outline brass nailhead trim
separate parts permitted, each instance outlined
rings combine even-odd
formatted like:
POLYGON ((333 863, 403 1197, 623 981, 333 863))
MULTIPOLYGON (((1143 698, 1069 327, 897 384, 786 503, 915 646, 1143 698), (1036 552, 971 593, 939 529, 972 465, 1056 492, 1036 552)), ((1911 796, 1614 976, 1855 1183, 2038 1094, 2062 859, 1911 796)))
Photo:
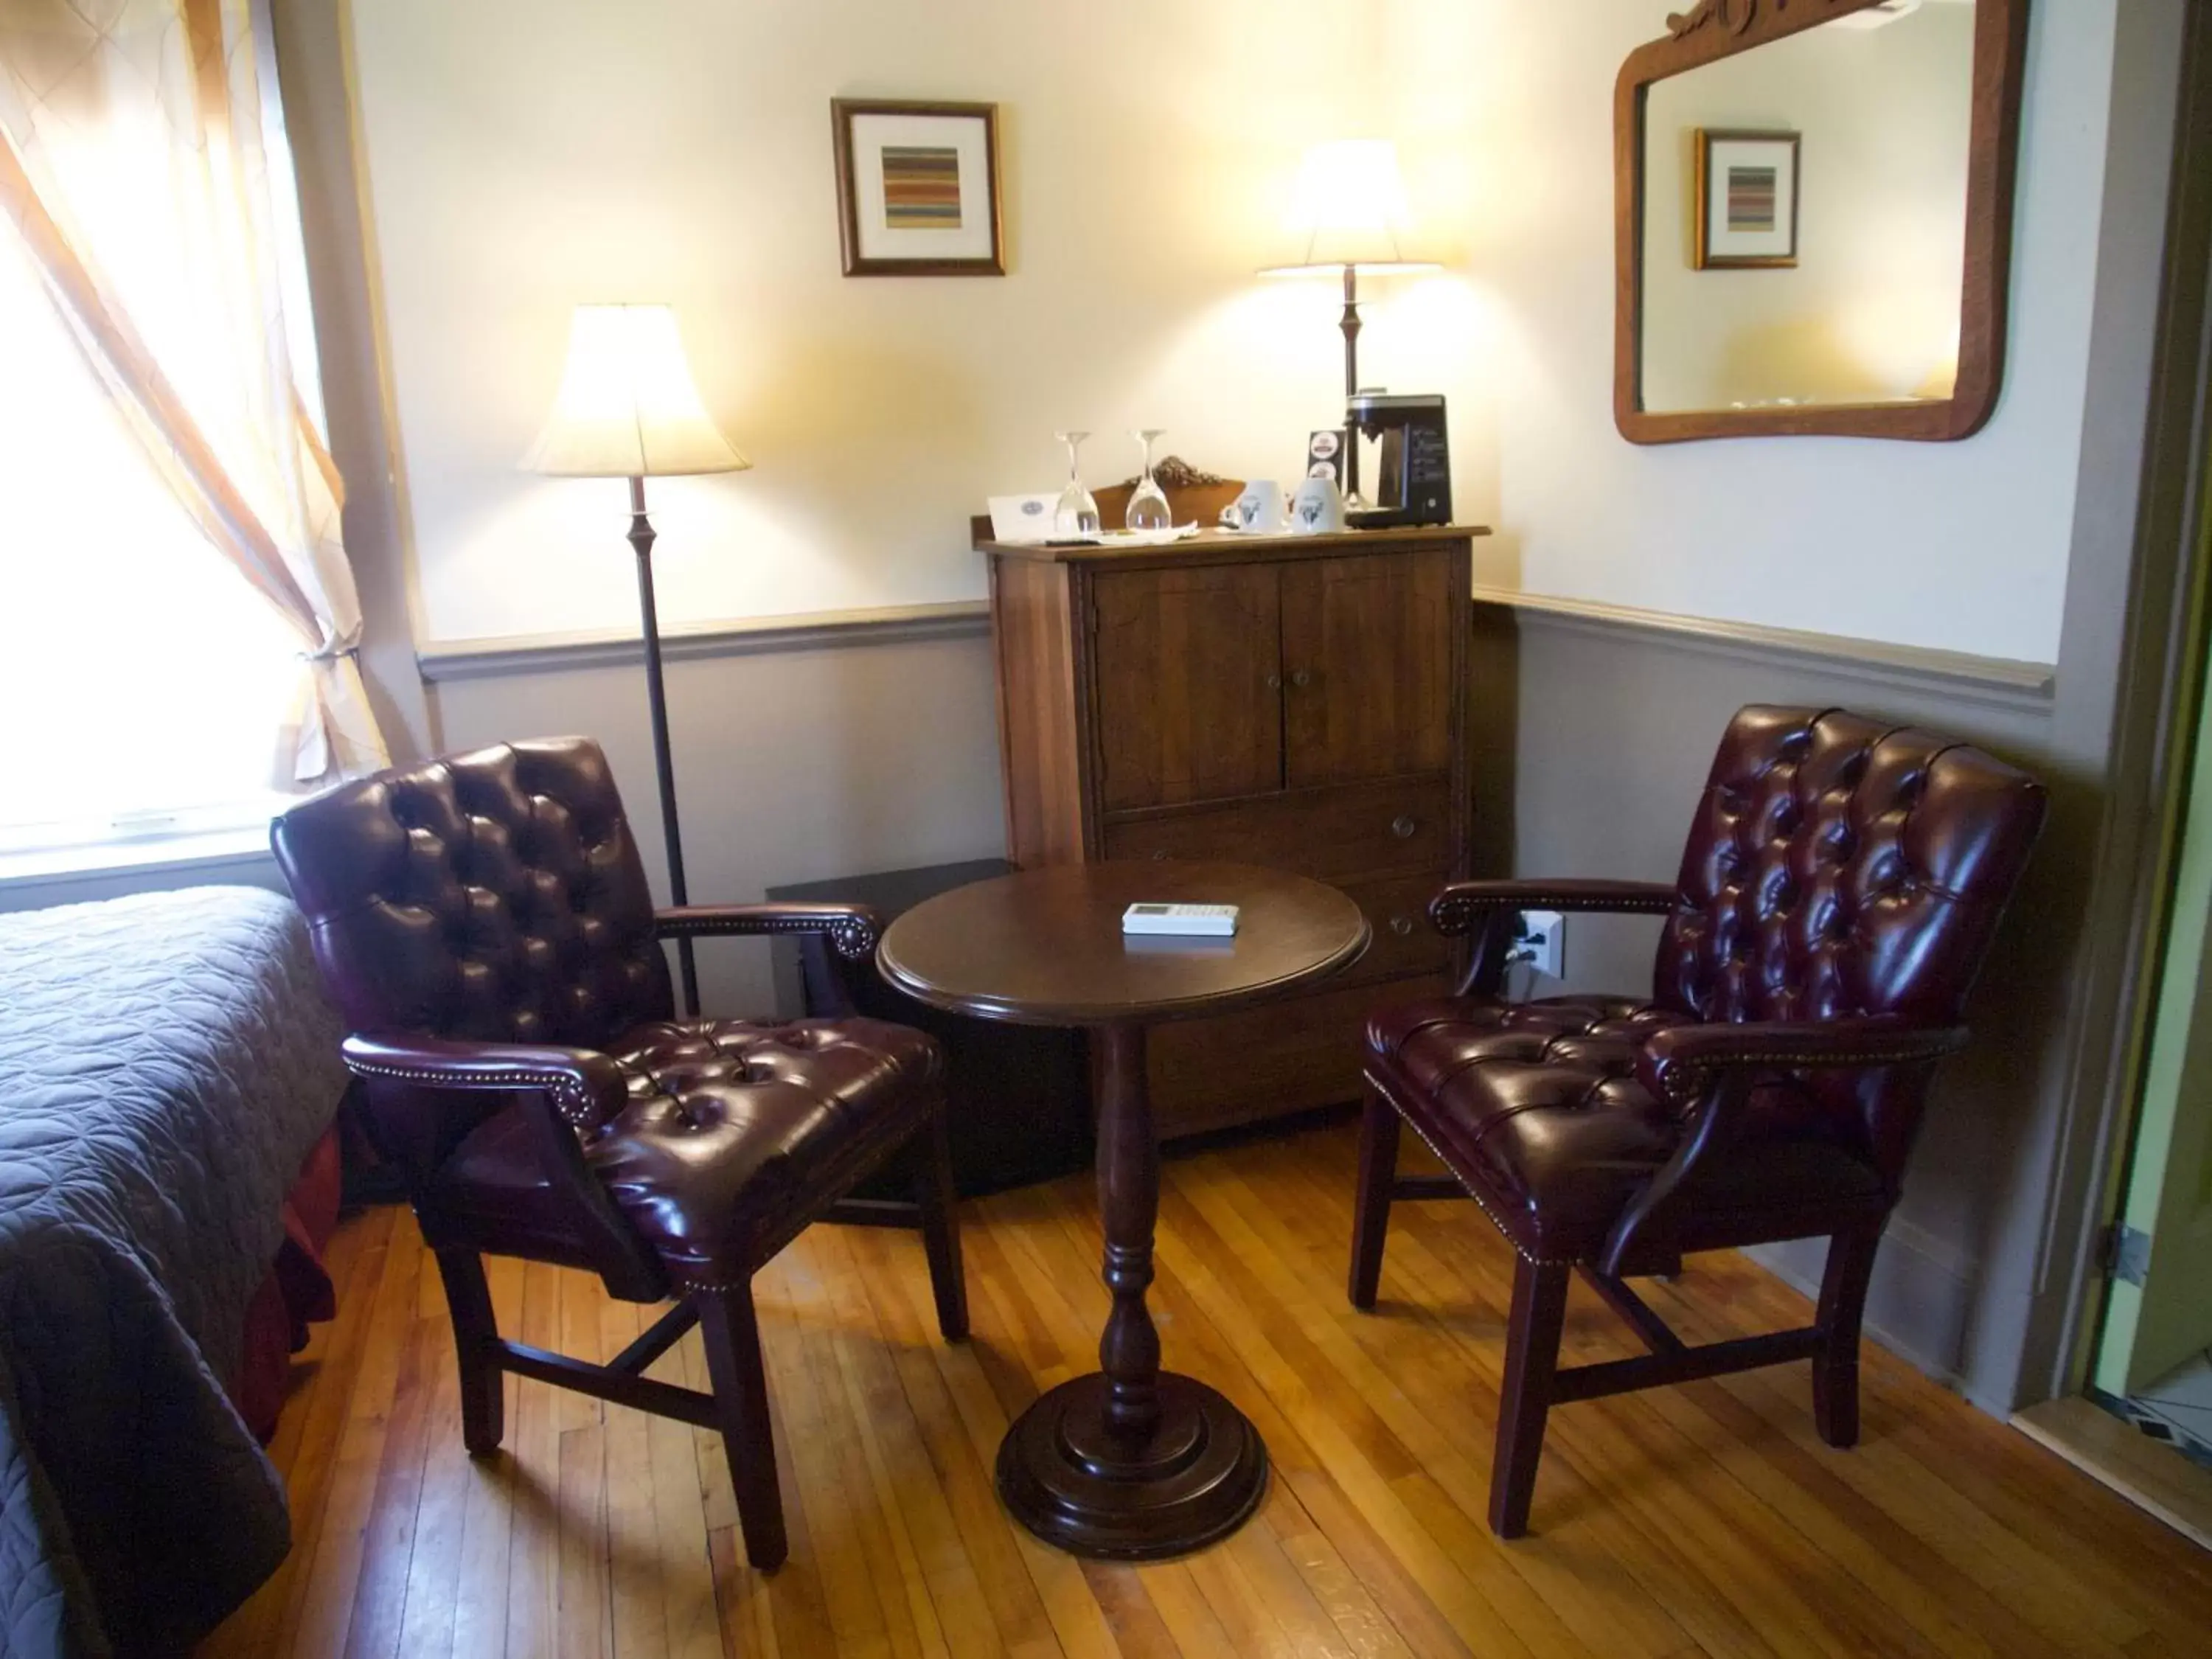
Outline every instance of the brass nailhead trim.
MULTIPOLYGON (((1454 1172, 1454 1177, 1521 1259, 1534 1266, 1572 1266, 1573 1257, 1557 1261, 1533 1255, 1521 1244, 1481 1192, 1454 1172)), ((1405 1113, 1385 1091, 1384 1097, 1406 1125, 1412 1129, 1449 1171, 1453 1169, 1452 1161, 1421 1127, 1405 1113)), ((1386 1197, 1386 1204, 1394 1201, 1386 1197)))
POLYGON ((1893 1051, 1832 1054, 1826 1053, 1746 1051, 1716 1056, 1702 1060, 1676 1062, 1670 1070, 1668 1093, 1678 1102, 1686 1101, 1700 1091, 1712 1073, 1737 1066, 1772 1066, 1817 1069, 1845 1069, 1854 1066, 1886 1066, 1942 1060, 1949 1051, 1902 1047, 1893 1051))
POLYGON ((576 1127, 591 1127, 594 1121, 592 1099, 570 1079, 544 1076, 523 1071, 469 1073, 465 1080, 448 1074, 370 1061, 348 1060, 348 1067, 357 1074, 451 1088, 516 1089, 547 1092, 564 1119, 576 1127))

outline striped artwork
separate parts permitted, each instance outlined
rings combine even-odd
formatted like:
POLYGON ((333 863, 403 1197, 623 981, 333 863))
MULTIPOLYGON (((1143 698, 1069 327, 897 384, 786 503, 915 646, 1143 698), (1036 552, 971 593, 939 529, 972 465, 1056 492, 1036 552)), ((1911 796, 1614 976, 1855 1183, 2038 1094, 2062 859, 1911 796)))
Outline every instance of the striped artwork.
POLYGON ((880 149, 885 227, 893 229, 959 229, 963 224, 958 151, 953 147, 885 145, 880 149))
POLYGON ((1776 228, 1778 170, 1773 166, 1731 166, 1728 169, 1726 203, 1727 228, 1732 233, 1771 232, 1776 228))

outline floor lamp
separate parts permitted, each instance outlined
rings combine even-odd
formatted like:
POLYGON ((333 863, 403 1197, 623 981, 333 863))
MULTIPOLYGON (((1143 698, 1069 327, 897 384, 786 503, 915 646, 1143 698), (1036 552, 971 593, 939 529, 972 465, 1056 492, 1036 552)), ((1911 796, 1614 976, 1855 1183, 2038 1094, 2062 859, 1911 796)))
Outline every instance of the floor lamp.
MULTIPOLYGON (((747 471, 752 464, 729 443, 702 405, 685 359, 673 312, 665 306, 580 306, 572 317, 566 366, 551 412, 523 465, 530 471, 560 477, 626 477, 629 482, 630 525, 627 538, 635 553, 651 720, 672 903, 688 904, 672 769, 651 556, 656 536, 646 511, 645 477, 747 471)), ((678 941, 684 1013, 696 1014, 700 1004, 692 941, 678 941)))
MULTIPOLYGON (((1340 140, 1315 146, 1304 157, 1297 185, 1292 219, 1306 236, 1302 257, 1293 263, 1266 268, 1258 274, 1267 276, 1342 276, 1344 307, 1339 325, 1344 337, 1344 386, 1347 402, 1360 391, 1356 345, 1361 328, 1358 283, 1359 275, 1388 276, 1436 271, 1439 264, 1404 257, 1398 238, 1411 221, 1395 145, 1389 140, 1340 140)), ((1346 435, 1343 491, 1348 505, 1357 505, 1359 494, 1359 457, 1356 437, 1346 435)))

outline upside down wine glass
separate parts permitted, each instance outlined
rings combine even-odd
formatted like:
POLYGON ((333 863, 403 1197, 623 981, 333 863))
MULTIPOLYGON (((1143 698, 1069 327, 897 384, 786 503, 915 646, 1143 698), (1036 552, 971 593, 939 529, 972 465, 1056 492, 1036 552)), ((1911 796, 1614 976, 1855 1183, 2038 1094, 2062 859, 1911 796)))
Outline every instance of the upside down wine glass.
POLYGON ((1164 429, 1136 429, 1130 434, 1139 441, 1143 451, 1143 471, 1141 479, 1131 495, 1125 508, 1125 528, 1131 532, 1163 532, 1172 528, 1172 515, 1168 500, 1154 477, 1153 446, 1164 429))
POLYGON ((1085 431, 1062 431, 1054 435, 1068 447, 1068 481, 1056 504, 1054 523, 1054 535, 1063 539, 1097 535, 1100 529, 1100 514, 1096 500, 1084 486, 1079 475, 1079 450, 1081 443, 1091 434, 1085 431))

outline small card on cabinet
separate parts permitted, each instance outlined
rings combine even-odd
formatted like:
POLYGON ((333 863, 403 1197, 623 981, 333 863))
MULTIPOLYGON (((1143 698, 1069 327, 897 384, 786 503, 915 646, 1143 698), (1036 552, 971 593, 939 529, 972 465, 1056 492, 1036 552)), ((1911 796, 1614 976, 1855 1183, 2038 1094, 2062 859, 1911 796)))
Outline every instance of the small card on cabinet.
POLYGON ((1041 544, 1050 538, 1058 497, 1054 493, 1038 494, 990 496, 988 501, 994 540, 1018 544, 1041 544))

